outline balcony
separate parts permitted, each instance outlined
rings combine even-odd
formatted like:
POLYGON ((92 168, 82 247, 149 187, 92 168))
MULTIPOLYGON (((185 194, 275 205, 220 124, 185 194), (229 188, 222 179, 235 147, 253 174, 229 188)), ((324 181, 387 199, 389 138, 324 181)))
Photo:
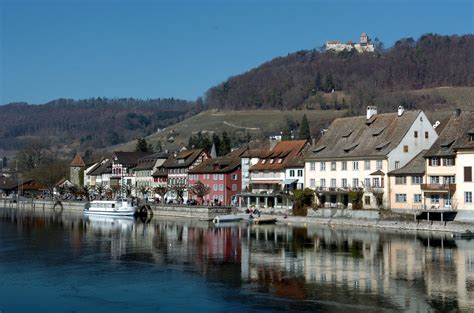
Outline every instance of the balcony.
POLYGON ((421 184, 421 190, 422 190, 426 192, 430 192, 449 193, 454 194, 456 190, 456 184, 421 184))

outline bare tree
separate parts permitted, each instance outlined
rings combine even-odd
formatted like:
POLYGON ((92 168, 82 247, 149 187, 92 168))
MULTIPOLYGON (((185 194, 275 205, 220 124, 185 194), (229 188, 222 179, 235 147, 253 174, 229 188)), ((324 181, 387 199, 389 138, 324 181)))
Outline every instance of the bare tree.
POLYGON ((162 204, 163 207, 165 203, 165 196, 168 192, 170 190, 168 186, 158 186, 154 188, 153 191, 160 196, 162 204))
POLYGON ((204 184, 200 181, 198 180, 194 185, 190 186, 190 191, 194 194, 199 198, 201 199, 200 205, 201 204, 203 203, 203 199, 206 195, 210 193, 210 187, 204 184))

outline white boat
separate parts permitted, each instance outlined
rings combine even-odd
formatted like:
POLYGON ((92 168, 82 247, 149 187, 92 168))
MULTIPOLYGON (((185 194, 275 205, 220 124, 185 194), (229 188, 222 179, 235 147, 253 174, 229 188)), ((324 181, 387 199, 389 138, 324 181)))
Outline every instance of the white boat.
POLYGON ((243 217, 239 215, 223 215, 219 216, 216 216, 213 220, 214 223, 219 224, 217 223, 231 222, 235 222, 239 221, 243 219, 243 217))
POLYGON ((118 216, 133 216, 137 211, 137 207, 132 205, 131 202, 124 199, 120 199, 116 200, 104 200, 92 201, 89 207, 84 209, 85 214, 105 215, 118 216))

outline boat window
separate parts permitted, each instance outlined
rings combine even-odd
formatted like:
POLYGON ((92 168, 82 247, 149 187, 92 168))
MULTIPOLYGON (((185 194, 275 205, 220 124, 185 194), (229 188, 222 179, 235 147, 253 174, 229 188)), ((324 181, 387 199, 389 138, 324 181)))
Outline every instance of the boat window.
POLYGON ((114 208, 115 208, 115 204, 112 204, 111 207, 114 208))

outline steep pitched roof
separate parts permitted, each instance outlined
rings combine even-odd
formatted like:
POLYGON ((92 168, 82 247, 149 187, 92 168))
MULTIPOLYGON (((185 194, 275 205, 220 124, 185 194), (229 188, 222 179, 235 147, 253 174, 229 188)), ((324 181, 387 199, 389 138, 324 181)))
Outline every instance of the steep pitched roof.
POLYGON ((282 141, 277 144, 269 154, 262 158, 260 158, 259 162, 251 167, 249 171, 260 170, 280 170, 285 168, 287 163, 290 160, 296 157, 301 155, 304 151, 308 144, 308 140, 296 140, 292 141, 290 140, 288 141, 282 141))
POLYGON ((363 116, 340 118, 335 119, 329 128, 318 142, 315 147, 309 150, 305 157, 308 160, 320 159, 343 158, 386 156, 398 145, 421 112, 422 111, 406 111, 400 116, 396 113, 377 114, 373 116, 368 120, 363 116))
POLYGON ((419 175, 423 175, 425 172, 425 160, 424 156, 428 150, 423 150, 418 154, 404 166, 401 168, 392 171, 388 173, 389 176, 406 175, 415 174, 419 175))
POLYGON ((459 116, 452 116, 449 120, 437 139, 425 155, 425 157, 442 156, 455 156, 455 150, 462 149, 474 149, 474 142, 469 140, 469 133, 474 131, 474 111, 462 111, 459 116))
POLYGON ((162 166, 165 168, 184 168, 188 167, 195 162, 197 158, 201 155, 202 152, 204 152, 204 149, 192 149, 190 150, 184 150, 180 151, 175 155, 177 156, 172 155, 164 162, 162 166))
POLYGON ((154 167, 157 160, 160 159, 166 159, 169 157, 169 153, 163 152, 159 152, 139 159, 137 165, 134 169, 135 171, 144 170, 150 170, 154 167))
POLYGON ((113 159, 115 164, 116 163, 121 164, 127 167, 132 168, 136 166, 138 162, 139 159, 145 157, 149 155, 151 155, 151 153, 147 152, 132 152, 116 151, 113 154, 112 160, 113 159))
POLYGON ((84 167, 86 166, 83 160, 79 154, 80 153, 76 153, 75 157, 73 159, 70 164, 71 167, 84 167))
POLYGON ((241 157, 246 158, 264 158, 270 154, 271 152, 270 150, 266 149, 247 149, 241 156, 241 157))
POLYGON ((232 172, 241 166, 240 158, 234 157, 235 158, 224 157, 220 157, 213 159, 209 159, 205 161, 189 171, 190 174, 208 174, 227 173, 232 172))
POLYGON ((112 172, 112 162, 109 158, 108 160, 101 164, 99 162, 98 166, 88 172, 87 175, 93 176, 97 176, 105 174, 111 174, 112 172))

